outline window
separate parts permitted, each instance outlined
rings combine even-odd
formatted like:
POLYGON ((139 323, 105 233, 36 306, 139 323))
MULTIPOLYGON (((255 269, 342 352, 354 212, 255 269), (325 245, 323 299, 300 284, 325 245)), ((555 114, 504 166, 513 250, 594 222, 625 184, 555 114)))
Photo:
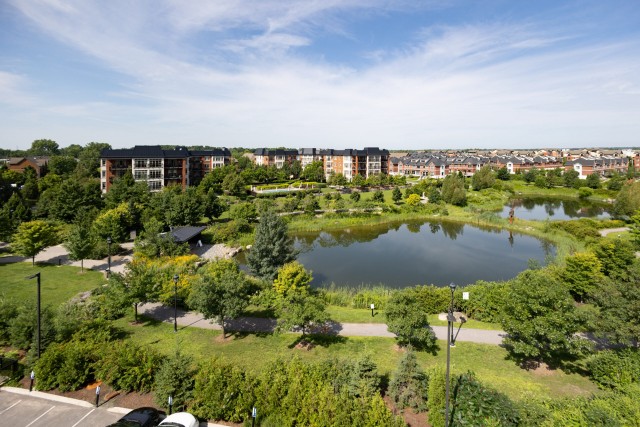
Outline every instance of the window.
POLYGON ((136 159, 134 160, 135 168, 146 168, 147 166, 147 160, 145 159, 136 159))
POLYGON ((101 159, 101 165, 102 167, 106 167, 106 159, 101 159))
POLYGON ((152 179, 160 179, 162 176, 162 174, 160 170, 153 170, 149 171, 149 178, 152 179))
POLYGON ((149 162, 149 167, 154 168, 158 168, 162 167, 162 159, 150 159, 149 162))
POLYGON ((160 190, 162 187, 162 182, 160 181, 149 181, 148 184, 149 188, 151 191, 160 190))
POLYGON ((148 171, 146 170, 136 170, 134 174, 134 179, 137 180, 146 180, 148 177, 148 171))

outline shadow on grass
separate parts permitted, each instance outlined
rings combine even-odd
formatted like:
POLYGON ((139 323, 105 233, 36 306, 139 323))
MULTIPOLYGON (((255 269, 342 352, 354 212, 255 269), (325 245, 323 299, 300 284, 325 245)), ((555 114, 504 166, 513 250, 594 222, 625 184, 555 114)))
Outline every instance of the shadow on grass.
POLYGON ((296 348, 302 348, 310 350, 317 346, 324 347, 328 347, 335 344, 343 344, 347 342, 347 338, 342 336, 336 335, 311 334, 307 335, 302 335, 298 337, 295 341, 287 347, 291 349, 296 348))

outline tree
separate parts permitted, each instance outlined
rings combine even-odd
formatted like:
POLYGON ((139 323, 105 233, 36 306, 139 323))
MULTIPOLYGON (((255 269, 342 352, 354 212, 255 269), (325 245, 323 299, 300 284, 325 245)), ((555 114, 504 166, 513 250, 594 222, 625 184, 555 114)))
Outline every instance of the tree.
POLYGON ((466 194, 464 177, 456 174, 449 174, 443 181, 441 193, 443 200, 447 203, 459 206, 463 206, 466 205, 466 194))
POLYGON ((626 216, 630 216, 640 209, 640 182, 628 181, 619 192, 614 203, 613 212, 617 217, 626 216))
POLYGON ((312 194, 308 194, 303 200, 302 203, 302 207, 305 213, 309 214, 310 215, 314 215, 316 210, 320 209, 320 206, 318 201, 316 197, 312 194))
POLYGON ((385 310, 385 314, 389 331, 397 335, 397 339, 400 345, 410 345, 417 349, 424 350, 433 350, 436 344, 436 337, 428 322, 427 314, 420 305, 416 297, 408 291, 398 291, 392 295, 385 310))
POLYGON ((96 218, 93 225, 93 229, 96 235, 103 240, 110 236, 114 242, 119 243, 128 240, 129 236, 129 229, 133 222, 133 217, 131 212, 127 203, 122 203, 115 208, 105 211, 96 218))
POLYGON ((527 183, 531 183, 535 182, 536 179, 539 174, 539 170, 534 167, 528 171, 524 174, 524 179, 527 183))
POLYGON ((392 192, 392 199, 395 204, 398 204, 402 199, 402 193, 398 187, 395 187, 393 191, 392 192))
POLYGON ((222 189, 229 194, 239 196, 244 195, 246 192, 245 185, 246 187, 246 182, 240 174, 232 172, 227 174, 224 178, 222 185, 222 189))
POLYGON ((357 203, 360 200, 361 196, 359 191, 355 191, 350 194, 350 198, 353 202, 357 203))
POLYGON ((581 252, 565 258, 566 265, 561 274, 564 283, 568 286, 569 290, 581 303, 585 297, 590 297, 596 289, 603 277, 601 272, 602 264, 592 252, 581 252))
POLYGON ((300 177, 308 181, 317 182, 324 182, 324 167, 322 161, 313 161, 305 166, 300 177))
POLYGON ((55 244, 57 237, 57 231, 55 227, 45 221, 39 220, 25 222, 19 225, 17 231, 13 237, 12 248, 17 254, 32 258, 32 265, 35 265, 35 256, 47 247, 55 244))
POLYGON ((635 245, 635 249, 640 249, 640 210, 638 210, 631 218, 632 223, 630 225, 630 233, 632 237, 632 241, 635 245))
POLYGON ((490 166, 486 165, 481 168, 480 170, 476 171, 472 178, 472 182, 473 190, 478 191, 483 189, 490 188, 494 185, 495 181, 495 175, 490 166))
POLYGON ((293 247, 293 242, 287 233, 287 225, 282 218, 272 211, 267 211, 262 214, 255 232, 255 241, 247 257, 247 262, 252 273, 265 280, 272 280, 276 277, 278 269, 286 263, 294 260, 296 256, 296 252, 293 247))
POLYGON ((125 269, 124 282, 126 286, 126 298, 130 304, 134 305, 134 319, 137 323, 137 311, 138 305, 156 300, 159 292, 159 271, 156 265, 147 261, 145 257, 134 257, 132 261, 125 265, 125 269))
POLYGON ((640 341, 640 262, 636 259, 628 270, 626 276, 615 279, 608 278, 604 280, 594 296, 595 303, 599 310, 599 314, 596 323, 596 332, 615 343, 638 348, 640 341))
POLYGON ((52 156, 60 154, 59 145, 55 141, 48 139, 33 140, 31 147, 28 151, 29 155, 34 156, 52 156))
POLYGON ((588 175, 586 179, 586 183, 587 187, 594 189, 599 189, 601 186, 600 180, 601 182, 600 175, 597 173, 593 173, 589 175, 588 175))
POLYGON ((242 203, 237 203, 231 206, 228 214, 230 218, 237 220, 242 219, 248 222, 251 222, 255 220, 257 216, 257 211, 254 203, 248 202, 242 203))
POLYGON ((415 194, 410 194, 406 201, 406 203, 408 206, 415 207, 419 206, 421 202, 421 199, 419 195, 415 194))
POLYGON ((503 181, 507 181, 510 180, 510 175, 509 171, 505 165, 504 167, 500 168, 496 173, 496 178, 503 181))
POLYGON ((130 169, 123 176, 115 180, 114 181, 105 197, 106 208, 111 209, 120 205, 124 202, 143 205, 147 205, 151 197, 151 196, 148 186, 145 182, 136 182, 133 177, 130 169))
POLYGON ((378 191, 375 191, 372 197, 373 202, 384 203, 384 193, 380 190, 376 190, 378 191))
POLYGON ((312 274, 305 269, 303 265, 296 261, 292 261, 282 266, 278 271, 273 283, 273 289, 279 297, 285 298, 295 293, 309 293, 309 285, 313 279, 312 274))
POLYGON ((74 172, 77 165, 77 162, 75 158, 68 156, 52 156, 47 165, 49 173, 53 173, 57 175, 64 176, 69 175, 74 172))
POLYGON ((635 252, 633 246, 629 241, 616 238, 614 239, 602 239, 594 248, 594 252, 601 264, 601 270, 604 275, 614 278, 626 276, 628 267, 635 261, 635 252))
POLYGON ((345 177, 342 173, 338 173, 334 175, 333 174, 331 181, 331 185, 338 186, 345 186, 349 183, 345 177))
POLYGON ((525 366, 542 362, 556 367, 562 360, 578 358, 587 347, 587 341, 575 334, 583 327, 568 290, 551 274, 544 270, 526 270, 515 278, 512 283, 503 310, 502 325, 507 335, 504 341, 505 346, 513 358, 525 366))
POLYGON ((155 258, 163 256, 172 256, 185 255, 189 253, 189 247, 188 243, 178 244, 173 237, 171 233, 163 233, 163 226, 161 222, 152 216, 151 218, 144 222, 144 229, 136 239, 134 248, 136 252, 144 255, 149 258, 155 258))
POLYGON ((64 247, 68 250, 70 259, 75 260, 81 260, 81 272, 83 272, 83 262, 92 252, 94 245, 89 224, 85 222, 83 223, 77 223, 72 225, 66 240, 64 247))
POLYGON ((303 337, 312 325, 320 325, 325 323, 330 319, 326 311, 326 302, 320 297, 312 293, 302 292, 295 292, 277 300, 276 307, 278 318, 277 331, 287 331, 300 327, 303 337))
POLYGON ((85 178, 89 177, 98 178, 100 175, 100 158, 102 150, 111 149, 111 145, 106 143, 89 142, 82 150, 78 157, 79 160, 76 169, 76 175, 80 178, 85 178))
POLYGON ((572 169, 565 172, 564 172, 563 176, 564 186, 569 188, 573 188, 579 180, 579 172, 573 169, 572 169))
POLYGON ((223 339, 226 336, 226 328, 227 322, 240 316, 249 303, 252 287, 244 273, 240 271, 238 265, 232 260, 221 260, 207 265, 198 271, 201 279, 193 287, 188 300, 188 305, 203 314, 206 319, 214 319, 222 328, 223 339))
POLYGON ((397 371, 392 376, 389 385, 389 394, 398 408, 402 409, 406 407, 410 407, 414 410, 420 412, 426 410, 428 379, 425 373, 418 364, 415 353, 410 347, 401 358, 397 371))
POLYGON ((358 174, 357 174, 352 177, 351 184, 355 187, 362 187, 366 184, 366 180, 365 179, 362 175, 358 174))

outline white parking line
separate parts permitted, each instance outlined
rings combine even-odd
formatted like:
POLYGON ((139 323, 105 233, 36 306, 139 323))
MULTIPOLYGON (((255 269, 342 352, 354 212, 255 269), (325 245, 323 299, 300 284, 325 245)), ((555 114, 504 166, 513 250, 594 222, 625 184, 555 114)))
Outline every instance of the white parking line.
POLYGON ((95 411, 95 408, 94 408, 84 416, 77 422, 71 427, 75 427, 77 426, 87 417, 93 412, 95 411))
POLYGON ((29 427, 53 409, 56 407, 54 406, 53 406, 41 415, 32 421, 32 422, 25 426, 25 427, 29 427))
POLYGON ((21 402, 23 401, 21 400, 18 401, 9 407, 4 410, 0 412, 0 415, 5 413, 7 411, 15 406, 21 402))

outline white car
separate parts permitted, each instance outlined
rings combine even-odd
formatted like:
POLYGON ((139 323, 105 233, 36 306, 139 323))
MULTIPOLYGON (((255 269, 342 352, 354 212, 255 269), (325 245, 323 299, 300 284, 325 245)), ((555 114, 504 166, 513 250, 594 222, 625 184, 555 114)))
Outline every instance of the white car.
POLYGON ((187 412, 180 412, 167 416, 157 427, 199 427, 199 422, 194 416, 187 412))

